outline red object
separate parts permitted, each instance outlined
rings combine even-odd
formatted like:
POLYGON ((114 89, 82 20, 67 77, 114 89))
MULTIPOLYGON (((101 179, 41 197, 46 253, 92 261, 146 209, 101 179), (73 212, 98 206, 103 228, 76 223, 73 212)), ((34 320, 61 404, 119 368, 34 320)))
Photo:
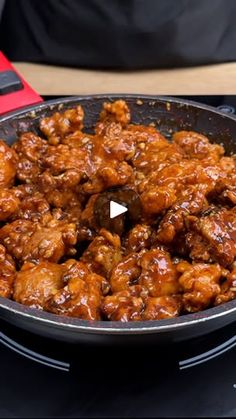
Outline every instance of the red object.
POLYGON ((38 103, 43 101, 40 95, 37 94, 22 77, 17 71, 3 54, 0 50, 0 71, 4 71, 11 70, 15 72, 21 80, 23 87, 21 90, 3 95, 0 95, 0 114, 1 114, 29 105, 38 103))

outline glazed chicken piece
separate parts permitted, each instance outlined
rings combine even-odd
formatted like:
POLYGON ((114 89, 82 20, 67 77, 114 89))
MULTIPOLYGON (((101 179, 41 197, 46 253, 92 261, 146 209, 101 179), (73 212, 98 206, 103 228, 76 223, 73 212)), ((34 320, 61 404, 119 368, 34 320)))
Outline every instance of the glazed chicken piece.
POLYGON ((199 218, 192 216, 187 217, 188 228, 190 231, 189 235, 187 234, 186 240, 190 253, 191 259, 202 260, 202 255, 204 255, 204 260, 215 261, 226 267, 231 264, 236 256, 236 207, 235 207, 229 210, 224 208, 214 211, 209 215, 199 218))
POLYGON ((176 201, 177 197, 175 191, 170 187, 152 186, 142 193, 140 197, 142 206, 143 207, 143 211, 145 215, 156 215, 160 214, 165 210, 171 207, 176 201))
POLYGON ((108 124, 112 122, 118 123, 123 127, 130 123, 130 119, 131 117, 129 108, 127 104, 124 100, 118 100, 111 103, 107 102, 104 102, 102 111, 101 111, 100 115, 100 119, 96 127, 96 132, 101 135, 104 131, 104 127, 108 124))
POLYGON ((44 160, 44 165, 47 169, 43 176, 43 183, 49 185, 49 194, 52 189, 57 189, 74 188, 82 182, 81 191, 87 194, 95 194, 113 186, 120 186, 125 184, 131 179, 133 172, 132 167, 128 165, 125 161, 120 161, 112 156, 108 151, 104 149, 103 142, 99 137, 92 139, 88 139, 88 143, 81 143, 81 146, 73 147, 69 145, 69 141, 65 144, 60 144, 56 147, 49 147, 48 152, 44 160))
POLYGON ((170 143, 167 140, 163 135, 153 127, 149 127, 141 125, 129 125, 126 131, 133 135, 136 142, 136 146, 135 153, 131 160, 133 165, 136 169, 138 171, 145 175, 158 171, 172 163, 175 163, 183 159, 183 153, 178 145, 170 143))
POLYGON ((112 160, 107 162, 106 161, 99 166, 95 174, 91 176, 89 180, 83 184, 81 189, 83 193, 90 194, 96 194, 106 190, 106 189, 119 186, 123 186, 130 182, 132 178, 133 174, 132 167, 128 163, 124 162, 120 162, 116 160, 112 160))
POLYGON ((126 290, 113 293, 113 295, 106 296, 103 301, 101 306, 103 314, 108 320, 127 322, 127 321, 156 320, 175 317, 179 315, 181 310, 182 305, 180 296, 174 296, 150 297, 147 296, 147 291, 138 285, 130 287, 126 290))
POLYGON ((3 140, 0 140, 0 187, 5 188, 12 186, 16 174, 17 160, 17 156, 13 149, 9 147, 8 146, 3 140))
MULTIPOLYGON (((66 176, 70 178, 66 183, 66 188, 75 186, 82 182, 81 190, 87 194, 92 194, 100 192, 110 187, 124 185, 129 181, 133 173, 132 168, 124 160, 128 159, 133 152, 134 144, 134 138, 125 138, 122 134, 122 128, 120 123, 111 122, 117 111, 122 105, 114 103, 108 105, 106 112, 112 115, 111 120, 106 118, 106 124, 103 119, 104 128, 107 132, 102 135, 95 135, 95 136, 84 134, 78 131, 68 135, 62 139, 63 144, 56 146, 49 146, 47 153, 44 160, 44 166, 49 174, 54 176, 56 182, 63 179, 66 176)), ((123 109, 118 117, 122 119, 123 109)))
POLYGON ((5 224, 0 230, 0 242, 3 243, 10 255, 19 260, 24 257, 24 246, 27 244, 35 229, 35 226, 33 222, 26 220, 17 220, 11 223, 5 224))
POLYGON ((17 142, 12 147, 18 156, 18 160, 16 168, 17 172, 16 173, 17 179, 23 182, 29 183, 32 182, 36 182, 38 176, 42 170, 42 163, 43 157, 47 151, 48 145, 47 141, 41 138, 32 132, 22 134, 17 142))
POLYGON ((51 116, 41 119, 40 124, 40 129, 48 139, 49 144, 56 145, 67 135, 73 132, 78 130, 80 131, 83 127, 84 112, 81 106, 79 105, 73 109, 67 109, 62 113, 56 112, 51 116))
POLYGON ((222 283, 221 287, 221 291, 216 297, 214 304, 217 305, 230 301, 236 298, 236 267, 235 262, 234 262, 232 271, 227 274, 226 276, 226 280, 222 283))
POLYGON ((220 166, 223 172, 228 175, 232 174, 235 175, 236 163, 236 156, 235 154, 231 156, 224 156, 220 158, 219 163, 220 166))
POLYGON ((11 220, 21 219, 25 219, 35 221, 40 221, 43 215, 50 211, 50 206, 43 194, 39 192, 36 186, 32 184, 22 184, 15 187, 10 190, 14 197, 14 198, 18 204, 15 210, 11 215, 11 220))
POLYGON ((105 277, 109 277, 111 271, 117 264, 121 259, 121 244, 119 236, 117 234, 113 234, 108 231, 102 228, 99 233, 95 238, 89 245, 85 251, 80 259, 82 262, 86 263, 90 270, 96 273, 105 277))
POLYGON ((184 160, 177 163, 170 164, 156 172, 151 172, 139 185, 139 192, 142 193, 154 188, 165 188, 167 191, 172 190, 178 197, 183 191, 185 189, 191 185, 198 185, 200 190, 202 190, 206 193, 210 193, 215 187, 217 181, 221 176, 221 167, 208 165, 205 167, 200 164, 197 160, 184 160))
POLYGON ((142 316, 142 312, 145 306, 142 297, 142 287, 137 285, 135 286, 129 287, 129 289, 117 292, 112 295, 106 296, 103 300, 101 307, 102 312, 106 319, 114 321, 120 321, 124 322, 131 321, 136 321, 141 320, 142 316))
POLYGON ((221 145, 215 144, 211 144, 206 136, 196 132, 190 131, 180 131, 173 134, 172 140, 183 150, 185 158, 190 159, 206 160, 214 164, 218 162, 220 158, 224 153, 224 149, 221 145))
POLYGON ((131 286, 138 282, 139 277, 141 273, 141 267, 139 266, 139 262, 141 255, 137 253, 131 253, 125 257, 116 265, 112 271, 110 279, 111 288, 113 293, 115 292, 119 292, 124 290, 128 290, 131 286))
POLYGON ((128 161, 135 167, 145 171, 147 164, 147 158, 149 161, 149 165, 151 165, 154 159, 153 155, 155 151, 158 152, 163 148, 169 147, 170 145, 164 137, 154 128, 141 125, 128 125, 124 129, 120 123, 107 121, 102 133, 97 135, 93 140, 94 148, 94 156, 100 156, 104 159, 109 160, 114 159, 120 161, 128 161))
POLYGON ((9 298, 12 296, 14 279, 15 281, 16 271, 15 264, 12 258, 9 254, 8 255, 4 246, 0 245, 0 296, 2 297, 9 298))
POLYGON ((201 192, 205 195, 215 187, 216 181, 220 175, 220 169, 209 167, 204 168, 199 164, 192 161, 186 161, 188 160, 177 163, 171 164, 158 171, 152 173, 141 182, 138 187, 141 194, 141 200, 145 214, 157 215, 170 208, 175 204, 178 206, 177 200, 182 198, 183 190, 185 190, 193 185, 198 186, 199 193, 201 192))
POLYGON ((172 261, 170 255, 167 251, 160 249, 152 249, 144 253, 143 254, 139 262, 140 266, 142 270, 141 274, 139 278, 139 284, 148 289, 149 296, 154 297, 169 296, 167 295, 177 294, 179 291, 178 273, 175 266, 172 261))
POLYGON ((14 300, 18 302, 34 308, 45 309, 47 300, 53 295, 63 286, 63 277, 64 269, 62 265, 60 265, 46 261, 42 261, 38 264, 34 264, 29 262, 25 262, 21 269, 17 274, 14 284, 14 291, 13 296, 14 300))
POLYGON ((21 134, 18 140, 18 141, 13 144, 12 149, 14 149, 20 160, 23 156, 24 157, 33 163, 38 163, 38 164, 42 163, 43 156, 44 156, 47 151, 48 147, 48 142, 35 134, 32 132, 27 132, 22 134, 21 134))
POLYGON ((121 124, 113 122, 109 122, 104 128, 104 131, 102 135, 91 135, 80 132, 76 132, 66 137, 62 142, 64 144, 72 148, 77 148, 86 151, 90 158, 90 168, 92 172, 94 172, 105 163, 109 164, 114 160, 118 162, 129 161, 134 154, 135 150, 136 138, 127 130, 123 130, 121 124))
POLYGON ((75 131, 62 139, 62 143, 48 146, 47 152, 44 157, 43 163, 46 174, 45 176, 51 176, 51 182, 45 178, 46 185, 50 188, 50 182, 53 183, 53 187, 58 189, 73 188, 82 180, 86 179, 96 171, 92 161, 93 141, 93 136, 86 134, 84 134, 80 131, 75 131))
POLYGON ((172 263, 170 255, 167 251, 160 249, 153 249, 149 250, 143 250, 138 253, 132 253, 123 258, 112 271, 110 280, 112 291, 117 292, 128 289, 133 285, 137 284, 142 286, 143 289, 147 290, 151 297, 158 297, 168 295, 177 294, 179 290, 178 275, 175 265, 172 263))
POLYGON ((138 140, 129 129, 122 129, 122 125, 120 123, 110 122, 103 128, 103 134, 95 136, 93 142, 95 147, 94 151, 94 155, 96 154, 98 155, 102 153, 104 154, 104 158, 111 160, 111 158, 120 161, 130 161, 135 153, 138 140))
POLYGON ((177 145, 171 144, 153 127, 141 125, 133 125, 131 124, 122 128, 122 124, 117 122, 112 122, 108 119, 105 125, 100 123, 98 126, 103 127, 101 131, 98 131, 98 135, 95 142, 96 145, 94 151, 94 155, 101 155, 101 150, 103 153, 103 159, 111 159, 130 162, 132 166, 136 169, 138 175, 136 179, 138 181, 141 175, 157 170, 164 165, 164 166, 170 162, 174 162, 178 161, 182 158, 183 154, 177 145))
POLYGON ((82 262, 78 262, 74 260, 70 260, 63 264, 65 271, 63 279, 67 282, 67 285, 62 288, 49 299, 47 305, 47 310, 54 313, 78 318, 88 320, 100 320, 101 317, 100 308, 103 295, 109 291, 109 284, 106 279, 90 271, 86 265, 82 262))
POLYGON ((76 251, 73 246, 77 243, 77 238, 76 225, 72 223, 62 222, 64 221, 51 220, 47 225, 40 228, 35 229, 27 244, 25 244, 23 254, 23 260, 29 260, 46 259, 52 262, 57 262, 65 255, 72 255, 76 253, 76 251))
POLYGON ((69 171, 61 176, 53 176, 50 172, 46 170, 43 174, 39 176, 38 181, 38 188, 44 196, 46 200, 51 207, 56 208, 62 209, 65 217, 68 221, 72 222, 76 222, 80 219, 81 211, 81 203, 82 199, 80 194, 76 192, 76 186, 78 182, 77 172, 69 171))
POLYGON ((182 289, 183 293, 183 305, 184 309, 188 312, 195 312, 203 310, 213 303, 215 298, 219 294, 221 290, 220 285, 220 281, 223 277, 227 275, 227 271, 218 264, 209 264, 199 263, 192 265, 185 261, 182 261, 177 266, 177 270, 182 274, 179 279, 179 283, 182 289))
POLYGON ((221 177, 217 182, 215 187, 211 194, 210 198, 214 201, 221 204, 227 204, 225 205, 235 206, 236 204, 236 166, 235 169, 229 173, 226 173, 226 175, 221 177))
POLYGON ((64 284, 66 284, 71 280, 77 278, 84 280, 91 272, 87 265, 80 261, 78 261, 74 259, 68 259, 67 261, 62 264, 64 270, 63 279, 64 284))
POLYGON ((185 225, 184 223, 186 216, 196 214, 208 207, 208 203, 205 197, 204 191, 198 189, 198 186, 190 186, 182 192, 180 196, 173 206, 168 210, 166 214, 162 219, 159 226, 157 234, 157 239, 161 242, 165 244, 171 243, 174 239, 177 233, 181 232, 184 229, 185 225))
POLYGON ((31 195, 21 200, 18 211, 14 218, 24 219, 28 219, 34 221, 39 221, 46 212, 47 214, 50 210, 50 206, 48 202, 45 198, 42 193, 38 192, 36 192, 31 195))
POLYGON ((182 299, 180 295, 176 296, 170 296, 152 297, 148 297, 145 301, 145 308, 142 314, 142 320, 155 320, 166 319, 175 317, 179 316, 181 311, 182 305, 182 299))
POLYGON ((44 194, 46 199, 51 206, 70 211, 72 207, 76 207, 79 215, 81 211, 80 197, 76 189, 83 177, 90 174, 90 166, 89 157, 84 149, 72 148, 67 145, 61 144, 57 146, 50 146, 44 160, 44 167, 45 169, 37 179, 37 183, 39 191, 44 194))
POLYGON ((0 229, 0 240, 5 246, 10 254, 17 259, 21 261, 31 260, 32 261, 43 259, 53 262, 58 262, 63 255, 75 253, 73 247, 76 243, 77 239, 76 226, 72 222, 71 224, 53 219, 52 219, 45 225, 37 224, 29 220, 18 220, 6 225, 0 229))
POLYGON ((16 196, 13 190, 7 189, 2 189, 4 188, 0 189, 0 221, 2 221, 6 220, 14 214, 17 213, 20 205, 20 201, 16 196))
POLYGON ((143 249, 148 248, 150 247, 153 242, 155 238, 154 230, 151 226, 143 224, 136 224, 129 232, 125 240, 125 249, 126 253, 137 252, 138 252, 143 249))
POLYGON ((99 195, 97 194, 93 194, 95 195, 90 196, 84 209, 82 213, 81 214, 81 221, 82 225, 84 225, 95 230, 97 228, 97 224, 95 219, 94 208, 96 201, 99 195))
POLYGON ((73 174, 77 174, 77 184, 80 180, 83 173, 90 177, 91 171, 88 153, 82 148, 73 148, 68 145, 64 144, 60 144, 57 146, 49 146, 46 154, 44 160, 44 167, 48 169, 53 176, 59 176, 59 180, 69 171, 73 171, 73 174))
POLYGON ((230 204, 234 206, 236 205, 236 173, 235 171, 234 179, 232 182, 232 178, 218 183, 217 188, 215 191, 215 195, 217 196, 218 202, 223 203, 230 204))

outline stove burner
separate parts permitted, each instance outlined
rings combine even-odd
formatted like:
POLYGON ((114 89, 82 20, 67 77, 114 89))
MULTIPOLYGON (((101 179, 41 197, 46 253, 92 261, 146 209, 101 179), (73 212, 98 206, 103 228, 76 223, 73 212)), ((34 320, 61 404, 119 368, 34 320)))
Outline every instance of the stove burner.
POLYGON ((219 345, 212 349, 201 354, 187 359, 179 362, 179 368, 180 370, 196 366, 197 365, 208 361, 221 355, 236 346, 236 334, 235 336, 223 343, 223 344, 219 345))
MULTIPOLYGON (((42 338, 35 336, 32 340, 32 336, 28 332, 20 333, 14 326, 1 322, 0 343, 22 356, 40 364, 65 372, 69 372, 74 364, 74 354, 80 349, 76 346, 61 343, 58 347, 58 342, 56 343, 45 338, 42 347, 42 338), (43 348, 44 354, 38 352, 38 348, 43 348), (60 357, 63 353, 64 360, 60 357), (8 337, 10 332, 10 337, 8 337)), ((207 362, 218 357, 236 347, 235 324, 231 324, 228 328, 224 328, 223 335, 219 332, 214 332, 209 336, 204 337, 199 340, 198 337, 187 345, 175 343, 175 360, 173 360, 177 369, 184 370, 207 362), (205 349, 201 354, 195 352, 198 346, 205 349), (215 342, 215 346, 212 348, 211 342, 215 342), (183 348, 186 348, 187 352, 183 351, 183 348), (183 355, 189 356, 184 359, 183 355)), ((171 348, 161 348, 157 348, 160 353, 160 359, 162 359, 167 349, 172 351, 171 348)))
POLYGON ((4 334, 4 333, 0 332, 0 343, 1 343, 15 352, 23 356, 36 362, 59 370, 66 371, 68 372, 70 369, 70 364, 45 356, 29 349, 18 343, 4 334))

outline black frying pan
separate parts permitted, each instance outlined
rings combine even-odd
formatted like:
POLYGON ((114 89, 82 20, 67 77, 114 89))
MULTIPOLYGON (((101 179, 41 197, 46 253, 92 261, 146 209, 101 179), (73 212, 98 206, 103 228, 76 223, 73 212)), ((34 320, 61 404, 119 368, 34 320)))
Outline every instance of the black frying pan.
MULTIPOLYGON (((76 97, 51 101, 10 113, 0 118, 0 137, 10 144, 15 141, 19 132, 32 130, 36 133, 39 120, 43 116, 51 114, 55 111, 73 107, 78 104, 82 105, 85 111, 85 128, 90 131, 95 124, 103 102, 121 98, 125 99, 130 107, 132 115, 132 122, 144 124, 155 123, 158 129, 166 136, 170 136, 174 130, 191 129, 207 135, 212 141, 223 144, 227 154, 236 153, 236 117, 227 115, 211 107, 188 101, 171 98, 148 96, 126 95, 102 95, 96 96, 76 97)), ((140 322, 112 322, 99 321, 95 322, 59 316, 28 307, 7 299, 0 298, 0 317, 20 327, 35 333, 56 339, 71 342, 90 343, 100 344, 115 343, 125 344, 129 343, 168 342, 180 341, 205 334, 214 330, 219 329, 236 320, 236 300, 221 305, 198 313, 186 315, 174 319, 140 322)))

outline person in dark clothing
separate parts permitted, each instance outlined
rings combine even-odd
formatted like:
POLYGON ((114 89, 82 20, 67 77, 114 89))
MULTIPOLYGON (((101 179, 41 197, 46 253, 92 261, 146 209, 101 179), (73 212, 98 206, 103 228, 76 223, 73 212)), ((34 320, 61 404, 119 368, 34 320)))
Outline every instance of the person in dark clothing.
POLYGON ((0 26, 0 49, 13 61, 25 61, 90 68, 129 69, 162 68, 187 66, 232 61, 236 60, 236 27, 235 23, 236 7, 236 0, 230 0, 102 0, 7 0, 4 7, 0 26))

